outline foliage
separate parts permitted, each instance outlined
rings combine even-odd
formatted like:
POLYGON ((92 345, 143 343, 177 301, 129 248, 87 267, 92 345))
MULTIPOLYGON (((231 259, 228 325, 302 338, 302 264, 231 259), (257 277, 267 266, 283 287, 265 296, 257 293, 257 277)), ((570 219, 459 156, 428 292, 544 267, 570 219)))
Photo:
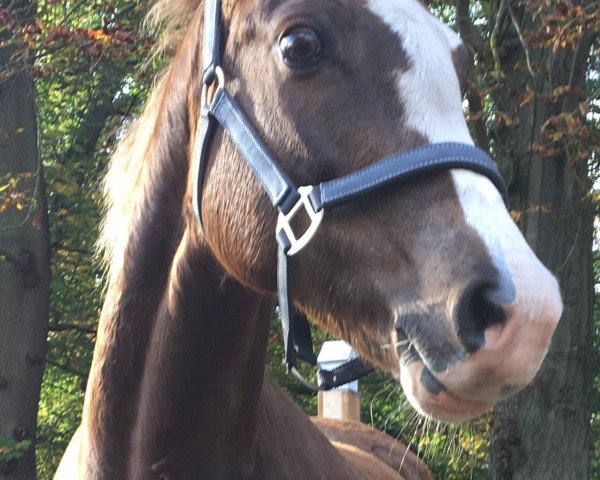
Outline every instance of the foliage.
POLYGON ((455 480, 487 478, 489 466, 488 462, 489 446, 486 435, 487 427, 487 419, 462 425, 447 425, 419 416, 406 399, 399 384, 387 375, 378 372, 360 381, 361 407, 361 419, 405 443, 427 463, 435 478, 449 480, 455 480))
POLYGON ((13 470, 17 464, 18 460, 25 455, 32 445, 32 441, 27 439, 25 440, 19 440, 9 437, 0 436, 0 473, 5 472, 9 472, 13 470))
POLYGON ((12 207, 18 210, 22 210, 30 206, 33 200, 30 190, 25 185, 28 181, 32 180, 35 175, 31 173, 22 173, 15 176, 8 174, 0 178, 0 214, 12 207))
POLYGON ((0 463, 4 462, 8 462, 19 459, 28 450, 32 443, 32 440, 26 440, 18 441, 12 438, 8 437, 0 436, 0 463))
POLYGON ((39 414, 37 452, 39 478, 51 478, 66 446, 79 422, 85 383, 91 360, 97 320, 102 301, 102 272, 94 252, 101 214, 100 201, 101 178, 122 125, 135 114, 144 99, 159 62, 149 61, 153 38, 142 24, 148 2, 124 0, 116 1, 67 2, 44 0, 39 2, 37 22, 23 33, 35 56, 34 74, 38 104, 40 143, 47 184, 51 231, 52 265, 52 294, 47 366, 43 382, 39 414))
POLYGON ((80 421, 85 383, 79 375, 71 375, 64 372, 59 368, 50 364, 46 368, 40 404, 37 438, 38 445, 37 452, 37 463, 38 475, 40 479, 49 479, 53 477, 57 465, 80 421))

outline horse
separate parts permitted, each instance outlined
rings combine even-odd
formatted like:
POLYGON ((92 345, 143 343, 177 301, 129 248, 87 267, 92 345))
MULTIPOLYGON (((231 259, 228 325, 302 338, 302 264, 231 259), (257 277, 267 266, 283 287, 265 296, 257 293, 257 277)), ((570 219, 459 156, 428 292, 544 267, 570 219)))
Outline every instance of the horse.
MULTIPOLYGON (((206 104, 225 80, 230 94, 246 113, 260 141, 276 160, 281 171, 297 185, 315 185, 375 167, 379 159, 447 142, 473 145, 462 109, 461 95, 467 80, 468 54, 460 38, 416 0, 231 0, 220 6, 222 30, 212 54, 222 55, 222 80, 204 77, 202 38, 207 20, 201 0, 157 0, 152 11, 171 28, 185 26, 172 62, 155 87, 142 115, 119 144, 106 178, 107 211, 101 241, 108 259, 108 283, 80 426, 62 460, 56 479, 403 479, 394 465, 381 463, 368 449, 369 433, 346 431, 343 441, 331 441, 265 375, 267 343, 277 290, 277 212, 234 140, 218 124, 210 136, 200 183, 196 174, 206 104)), ((511 219, 498 185, 473 168, 447 167, 388 185, 327 210, 307 246, 286 260, 294 275, 289 302, 328 332, 349 342, 363 359, 398 378, 411 404, 422 414, 444 421, 463 421, 479 415, 529 384, 541 365, 563 308, 556 279, 538 260, 511 219)), ((336 427, 320 425, 331 438, 336 427)))

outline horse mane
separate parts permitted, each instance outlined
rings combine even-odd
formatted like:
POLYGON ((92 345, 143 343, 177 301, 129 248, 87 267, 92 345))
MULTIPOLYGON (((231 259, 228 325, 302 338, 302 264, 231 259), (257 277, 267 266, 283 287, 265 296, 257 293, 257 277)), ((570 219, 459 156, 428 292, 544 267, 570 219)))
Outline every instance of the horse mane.
MULTIPOLYGON (((132 232, 136 227, 144 197, 150 188, 149 177, 150 165, 157 157, 166 155, 166 149, 158 144, 155 134, 163 104, 170 93, 168 86, 170 67, 157 76, 146 104, 140 116, 123 127, 122 137, 110 161, 103 183, 103 207, 104 213, 97 245, 97 250, 105 266, 109 278, 121 269, 127 244, 132 232)), ((197 9, 203 4, 203 0, 154 0, 146 16, 146 22, 157 34, 160 39, 155 48, 155 55, 160 55, 180 45, 197 9)), ((225 18, 229 17, 237 0, 222 0, 222 6, 225 18)))
POLYGON ((119 271, 122 264, 130 232, 135 226, 135 219, 139 217, 139 211, 145 192, 148 187, 145 172, 153 154, 153 133, 165 92, 166 73, 156 83, 140 117, 124 127, 123 136, 110 160, 106 174, 103 180, 103 202, 104 214, 97 246, 98 251, 102 256, 109 274, 119 271))
MULTIPOLYGON (((203 0, 155 0, 152 5, 146 18, 148 23, 162 32, 162 41, 158 46, 160 50, 177 45, 183 32, 187 29, 195 11, 203 4, 203 0)), ((221 0, 221 7, 225 17, 229 18, 236 0, 221 0)))
MULTIPOLYGON (((159 75, 150 89, 150 94, 140 116, 122 127, 122 136, 111 158, 102 184, 103 198, 103 219, 97 245, 97 249, 104 263, 109 278, 121 269, 128 240, 139 216, 142 202, 148 188, 147 175, 153 156, 160 153, 156 151, 154 138, 155 128, 165 96, 169 93, 167 89, 169 67, 159 75)), ((155 0, 146 16, 146 22, 162 39, 155 47, 154 55, 163 55, 169 46, 174 46, 181 41, 182 35, 202 0, 155 0)))
POLYGON ((182 33, 186 30, 194 13, 204 1, 202 0, 155 0, 152 5, 146 17, 146 22, 161 33, 162 40, 158 45, 159 50, 174 46, 180 41, 182 33))
MULTIPOLYGON (((122 265, 128 240, 139 216, 140 206, 148 187, 146 174, 155 149, 154 132, 164 98, 168 93, 165 88, 168 81, 168 68, 159 75, 150 89, 150 94, 140 116, 123 127, 122 137, 110 160, 102 185, 104 214, 97 246, 110 278, 113 273, 119 271, 122 265)), ((203 0, 155 0, 146 16, 146 22, 161 40, 156 44, 154 55, 160 55, 181 42, 183 33, 187 28, 195 11, 203 0)))

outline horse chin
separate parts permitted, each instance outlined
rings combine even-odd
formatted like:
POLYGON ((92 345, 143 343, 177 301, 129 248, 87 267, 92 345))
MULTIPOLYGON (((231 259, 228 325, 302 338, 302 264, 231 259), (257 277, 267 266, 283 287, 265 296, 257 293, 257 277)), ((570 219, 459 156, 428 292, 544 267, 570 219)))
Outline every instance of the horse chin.
POLYGON ((464 422, 480 416, 490 410, 496 403, 475 401, 463 399, 449 391, 427 368, 422 360, 418 360, 400 368, 400 381, 410 403, 421 414, 439 421, 450 423, 464 422), (429 378, 428 387, 424 387, 423 377, 429 378))

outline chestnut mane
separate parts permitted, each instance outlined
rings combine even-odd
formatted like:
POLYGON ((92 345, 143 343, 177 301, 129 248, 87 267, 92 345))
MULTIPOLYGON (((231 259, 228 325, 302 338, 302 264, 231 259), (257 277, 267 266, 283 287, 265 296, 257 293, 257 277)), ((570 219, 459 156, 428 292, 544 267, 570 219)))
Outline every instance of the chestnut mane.
POLYGON ((165 35, 172 35, 186 29, 193 14, 198 8, 202 4, 202 0, 155 0, 147 15, 147 21, 159 29, 165 35))
POLYGON ((141 116, 127 127, 124 135, 111 159, 108 170, 103 182, 104 200, 105 213, 100 236, 98 242, 98 250, 103 254, 109 273, 109 279, 114 272, 118 272, 122 263, 127 240, 139 214, 140 204, 148 187, 146 179, 147 173, 147 166, 151 161, 151 157, 154 153, 153 142, 153 131, 164 96, 165 75, 157 81, 141 116))
MULTIPOLYGON (((102 253, 109 271, 109 279, 113 272, 118 272, 121 265, 127 240, 139 214, 140 204, 149 186, 147 180, 148 167, 156 153, 154 131, 166 94, 165 89, 169 68, 159 75, 150 89, 151 93, 141 115, 123 128, 124 132, 116 150, 112 156, 103 184, 105 214, 97 249, 102 253)), ((146 18, 148 23, 164 41, 157 43, 156 54, 164 53, 166 47, 174 46, 181 41, 181 37, 202 0, 157 0, 152 6, 146 18)))
MULTIPOLYGON (((141 115, 124 128, 123 137, 112 157, 103 184, 105 214, 98 242, 98 251, 102 253, 110 278, 113 272, 118 272, 123 260, 124 251, 131 229, 135 227, 139 215, 140 205, 151 185, 148 181, 149 165, 155 161, 161 161, 156 156, 165 156, 166 152, 157 146, 155 127, 166 98, 170 94, 165 89, 169 74, 175 67, 172 63, 157 78, 150 88, 151 93, 141 115)), ((160 39, 155 46, 155 55, 164 55, 166 51, 176 49, 182 41, 194 15, 203 2, 202 0, 155 0, 146 17, 146 21, 160 39)), ((230 12, 235 2, 226 0, 223 3, 223 12, 230 12)))

